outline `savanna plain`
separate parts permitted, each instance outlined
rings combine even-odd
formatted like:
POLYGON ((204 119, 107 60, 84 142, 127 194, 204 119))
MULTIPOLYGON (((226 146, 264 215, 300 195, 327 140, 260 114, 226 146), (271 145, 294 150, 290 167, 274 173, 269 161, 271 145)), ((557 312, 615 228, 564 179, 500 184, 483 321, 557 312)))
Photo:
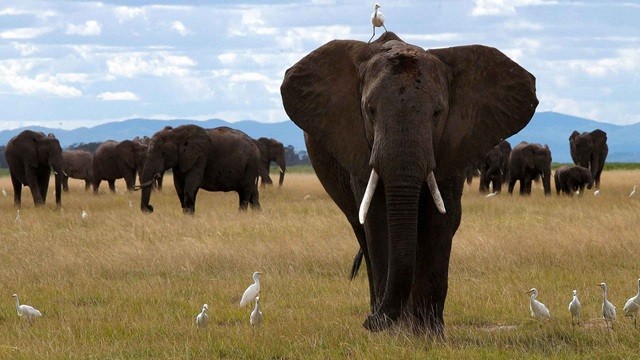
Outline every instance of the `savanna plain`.
POLYGON ((531 197, 509 196, 505 193, 487 199, 477 191, 477 177, 463 195, 463 220, 453 242, 447 305, 445 310, 446 340, 439 343, 401 328, 373 335, 360 326, 368 313, 368 288, 364 271, 351 283, 347 276, 358 245, 345 218, 326 194, 314 174, 304 171, 288 173, 283 188, 272 187, 260 192, 262 211, 238 213, 236 194, 199 192, 195 216, 183 215, 169 175, 162 193, 152 193, 153 214, 142 214, 139 209, 140 193, 123 193, 124 183, 118 180, 119 194, 109 194, 103 182, 100 197, 85 193, 81 181, 70 180, 71 192, 63 194, 62 209, 55 208, 52 188, 45 208, 34 208, 29 189, 24 190, 21 221, 17 223, 9 177, 0 177, 0 186, 10 194, 0 200, 0 357, 13 359, 164 358, 294 359, 305 358, 466 358, 559 358, 636 359, 640 350, 640 332, 621 312, 625 301, 636 293, 636 281, 640 275, 640 197, 628 198, 632 185, 640 183, 640 170, 611 170, 603 173, 601 196, 593 196, 593 189, 578 197, 545 196, 537 185, 531 197), (254 271, 262 271, 261 305, 265 321, 260 327, 249 326, 250 307, 239 308, 238 302, 254 271), (600 314, 602 295, 596 284, 605 281, 609 286, 609 298, 619 310, 614 331, 607 330, 600 314), (539 299, 550 308, 552 320, 540 323, 530 317, 526 291, 533 286, 540 291, 539 299), (17 315, 11 294, 19 293, 21 302, 38 308, 44 315, 31 326, 17 315), (572 329, 567 306, 576 288, 584 308, 581 324, 572 329), (203 303, 208 303, 211 322, 207 329, 197 329, 193 322, 203 303), (84 209, 90 216, 84 221, 80 215, 84 209))

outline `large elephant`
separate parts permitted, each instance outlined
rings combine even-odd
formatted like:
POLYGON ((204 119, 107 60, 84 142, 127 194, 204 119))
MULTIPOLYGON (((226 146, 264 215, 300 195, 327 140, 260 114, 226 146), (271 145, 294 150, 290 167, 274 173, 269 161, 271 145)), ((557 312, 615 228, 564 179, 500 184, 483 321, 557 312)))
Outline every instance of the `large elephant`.
POLYGON ((67 150, 62 152, 63 162, 63 168, 64 172, 62 182, 63 191, 68 192, 68 179, 71 178, 83 180, 85 181, 85 191, 88 191, 93 181, 93 171, 92 166, 93 156, 90 152, 83 150, 67 150))
POLYGON ((574 164, 590 169, 592 176, 595 181, 596 190, 600 188, 600 179, 608 153, 607 137, 606 132, 598 129, 591 132, 586 132, 580 133, 574 130, 569 139, 571 156, 574 164))
POLYGON ((30 188, 35 205, 40 206, 45 204, 51 172, 52 168, 55 175, 55 190, 56 204, 61 207, 61 191, 62 177, 64 173, 63 166, 62 150, 59 142, 51 133, 48 137, 42 133, 26 130, 9 140, 6 146, 5 155, 9 168, 14 191, 14 206, 21 206, 21 193, 23 185, 30 188))
POLYGON ((496 49, 479 45, 427 50, 404 42, 392 32, 386 32, 373 43, 345 40, 334 40, 313 51, 287 70, 281 89, 284 107, 291 120, 304 130, 307 148, 311 162, 322 185, 347 218, 364 253, 370 288, 370 314, 364 323, 365 328, 374 331, 382 330, 404 318, 419 331, 425 330, 439 336, 444 334, 443 313, 448 284, 448 272, 452 238, 460 224, 464 169, 505 138, 520 131, 530 120, 538 103, 535 93, 535 77, 496 49))
POLYGON ((260 209, 259 196, 257 185, 260 157, 259 151, 251 138, 241 131, 225 127, 210 129, 204 129, 196 125, 184 125, 171 129, 165 129, 153 135, 141 179, 141 210, 148 213, 153 212, 153 207, 149 204, 151 192, 151 185, 158 174, 169 169, 173 169, 174 184, 184 214, 194 214, 196 198, 199 189, 210 191, 236 191, 239 196, 239 205, 241 210, 246 210, 249 204, 254 209, 260 209))
MULTIPOLYGON (((155 179, 155 184, 153 184, 153 187, 157 190, 162 192, 163 180, 165 172, 166 171, 162 171, 155 179)), ((137 136, 131 141, 138 142, 144 145, 149 146, 151 141, 151 137, 145 136, 141 137, 137 136)), ((163 129, 172 129, 172 127, 171 126, 167 126, 163 129)))
POLYGON ((516 182, 520 180, 520 195, 530 195, 532 181, 538 176, 542 177, 544 192, 547 196, 551 194, 551 160, 552 162, 551 152, 548 146, 523 141, 512 149, 509 161, 509 194, 512 194, 516 182))
POLYGON ((94 178, 93 181, 93 192, 97 195, 101 180, 107 180, 111 192, 115 192, 115 181, 123 177, 128 191, 134 190, 136 174, 140 173, 146 157, 148 146, 135 141, 127 140, 120 142, 110 140, 103 143, 98 146, 94 155, 92 166, 94 178))
POLYGON ((279 186, 282 186, 286 170, 285 156, 285 152, 283 144, 275 139, 262 137, 254 141, 260 152, 261 159, 260 164, 260 170, 259 175, 261 179, 261 186, 264 187, 267 185, 273 185, 273 182, 269 175, 270 165, 273 160, 278 166, 280 175, 279 176, 279 186))
POLYGON ((556 191, 557 191, 558 196, 561 192, 572 197, 577 190, 580 194, 583 193, 585 186, 590 190, 594 184, 594 180, 589 169, 581 166, 572 166, 570 167, 562 166, 556 170, 554 176, 556 191))
POLYGON ((488 192, 491 185, 493 192, 500 192, 503 183, 507 182, 508 166, 509 158, 511 151, 511 147, 508 141, 503 140, 485 155, 480 164, 480 179, 479 192, 488 192))

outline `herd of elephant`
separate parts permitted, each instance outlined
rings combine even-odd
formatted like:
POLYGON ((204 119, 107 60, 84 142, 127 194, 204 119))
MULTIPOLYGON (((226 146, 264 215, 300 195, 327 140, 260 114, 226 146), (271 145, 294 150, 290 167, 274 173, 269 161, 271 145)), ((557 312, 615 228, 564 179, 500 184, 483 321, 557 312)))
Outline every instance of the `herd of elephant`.
MULTIPOLYGON (((465 172, 467 184, 471 184, 473 176, 479 172, 480 178, 479 191, 484 192, 493 191, 494 194, 500 192, 503 184, 508 183, 508 193, 512 194, 516 182, 520 181, 520 195, 531 195, 532 181, 541 179, 545 195, 551 195, 551 152, 548 146, 533 143, 521 142, 512 149, 508 141, 503 140, 486 154, 482 159, 466 168, 465 172)), ((595 185, 598 190, 600 186, 600 179, 608 152, 607 136, 604 131, 597 129, 591 132, 583 132, 573 131, 569 138, 570 153, 575 166, 562 166, 555 171, 554 180, 557 194, 565 194, 571 196, 582 193, 585 187, 591 189, 595 185)))
POLYGON ((279 186, 283 183, 286 169, 284 145, 272 138, 253 139, 241 131, 227 127, 205 129, 195 125, 183 125, 175 128, 167 126, 150 138, 145 136, 119 142, 110 140, 99 145, 94 154, 84 150, 63 150, 54 135, 25 130, 7 142, 5 156, 9 167, 14 193, 14 204, 20 207, 22 186, 29 186, 35 205, 43 205, 46 199, 51 170, 55 175, 56 204, 61 206, 61 188, 68 192, 68 178, 85 180, 85 191, 93 185, 93 192, 97 195, 101 181, 107 181, 111 192, 115 192, 115 180, 124 179, 128 190, 142 189, 141 210, 152 213, 153 208, 149 203, 152 187, 161 190, 164 171, 173 169, 174 183, 184 213, 195 213, 195 203, 198 190, 217 191, 236 191, 239 195, 240 210, 250 206, 259 210, 258 178, 263 186, 274 184, 268 173, 272 161, 278 165, 280 173, 279 186), (135 186, 136 174, 140 180, 140 186, 135 186))

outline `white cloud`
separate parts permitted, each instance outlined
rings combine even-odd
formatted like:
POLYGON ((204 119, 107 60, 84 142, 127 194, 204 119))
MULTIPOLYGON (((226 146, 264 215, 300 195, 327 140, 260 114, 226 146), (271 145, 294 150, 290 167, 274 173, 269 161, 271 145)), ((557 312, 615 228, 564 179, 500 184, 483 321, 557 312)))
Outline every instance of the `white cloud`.
POLYGON ((232 74, 228 81, 235 82, 243 82, 266 81, 270 79, 266 76, 262 74, 254 72, 246 72, 244 73, 232 74))
POLYGON ((615 51, 617 56, 592 60, 573 60, 551 61, 545 62, 553 68, 562 69, 561 71, 571 71, 584 73, 592 77, 603 77, 623 73, 627 73, 631 76, 638 78, 640 73, 640 48, 633 48, 631 49, 623 49, 615 51))
POLYGON ((228 65, 236 62, 237 58, 237 54, 233 53, 225 53, 218 55, 218 57, 217 57, 220 62, 226 65, 228 65))
POLYGON ((25 95, 31 95, 41 93, 46 93, 65 98, 70 98, 82 96, 81 90, 63 84, 51 74, 43 73, 32 76, 28 74, 40 63, 48 61, 45 59, 43 60, 10 60, 0 61, 0 84, 6 85, 18 94, 25 95))
POLYGON ((262 18, 262 13, 260 9, 250 9, 242 12, 242 17, 240 26, 233 26, 229 28, 228 32, 230 36, 264 35, 274 35, 279 33, 278 28, 265 26, 265 22, 262 18))
POLYGON ((120 23, 132 20, 138 17, 145 17, 145 9, 139 7, 135 7, 119 6, 114 9, 114 13, 120 23))
POLYGON ((0 39, 13 39, 17 40, 22 39, 32 39, 53 31, 53 29, 48 27, 40 28, 29 27, 27 28, 19 28, 8 30, 0 32, 0 39))
POLYGON ((97 96, 97 97, 104 101, 135 101, 139 100, 139 97, 135 94, 131 92, 104 92, 98 95, 97 96))
POLYGON ((70 35, 91 36, 96 36, 101 34, 101 24, 95 20, 86 21, 84 24, 67 24, 66 34, 70 35))
POLYGON ((28 56, 38 52, 38 48, 34 45, 32 44, 22 43, 12 42, 12 47, 19 52, 21 56, 28 56))
POLYGON ((553 0, 474 0, 475 6, 472 11, 472 16, 503 16, 516 14, 516 8, 519 7, 539 5, 551 5, 558 4, 558 2, 553 0))
POLYGON ((182 36, 186 36, 190 34, 190 32, 181 21, 175 21, 171 23, 171 28, 176 31, 182 36))
POLYGON ((131 78, 141 75, 151 75, 159 77, 164 76, 188 76, 190 69, 198 64, 189 57, 181 55, 174 55, 164 51, 155 53, 135 52, 111 55, 107 62, 109 73, 115 76, 119 76, 131 78))
POLYGON ((441 33, 437 34, 406 34, 402 36, 403 39, 409 41, 423 41, 444 42, 449 42, 458 40, 462 39, 461 34, 453 33, 441 33))
POLYGON ((52 17, 57 15, 57 13, 53 11, 47 10, 34 11, 21 8, 8 7, 0 10, 0 16, 13 16, 28 15, 35 16, 39 18, 45 18, 52 17))
POLYGON ((543 26, 541 24, 537 23, 530 22, 525 20, 510 20, 504 24, 504 28, 511 30, 529 30, 538 31, 543 30, 543 26))
POLYGON ((324 26, 306 27, 292 28, 287 30, 284 36, 278 36, 276 39, 278 46, 289 50, 302 50, 305 41, 311 41, 315 45, 320 45, 335 39, 341 39, 352 38, 350 26, 335 25, 333 26, 324 26))

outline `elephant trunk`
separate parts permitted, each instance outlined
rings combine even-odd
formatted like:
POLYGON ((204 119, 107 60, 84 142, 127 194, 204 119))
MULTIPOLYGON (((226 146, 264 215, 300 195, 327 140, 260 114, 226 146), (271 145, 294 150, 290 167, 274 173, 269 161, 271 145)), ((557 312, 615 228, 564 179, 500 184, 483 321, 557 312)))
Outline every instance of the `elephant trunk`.
POLYGON ((145 164, 143 168, 142 175, 140 178, 141 198, 141 202, 140 206, 142 212, 149 213, 153 213, 153 206, 149 204, 152 189, 152 185, 155 181, 156 174, 160 173, 163 169, 159 166, 154 166, 154 162, 148 160, 145 164))
POLYGON ((542 177, 544 192, 546 196, 550 196, 551 194, 551 173, 550 166, 546 169, 545 169, 542 177))
POLYGON ((594 177, 589 173, 587 173, 586 176, 587 188, 590 189, 593 187, 594 183, 594 177))
POLYGON ((62 155, 53 157, 50 167, 51 166, 54 172, 55 186, 55 194, 56 202, 57 206, 61 206, 61 197, 63 178, 66 174, 63 169, 63 164, 62 155))

